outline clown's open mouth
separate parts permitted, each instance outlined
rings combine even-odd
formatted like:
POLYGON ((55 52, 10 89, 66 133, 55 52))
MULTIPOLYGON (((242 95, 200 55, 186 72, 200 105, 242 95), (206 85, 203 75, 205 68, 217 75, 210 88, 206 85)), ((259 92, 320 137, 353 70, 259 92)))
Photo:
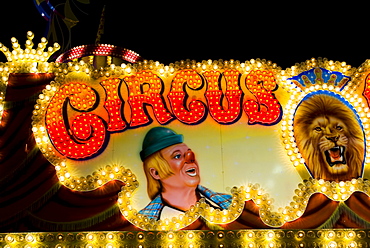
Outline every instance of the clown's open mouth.
POLYGON ((186 174, 193 177, 197 175, 196 169, 195 168, 191 168, 191 169, 186 170, 186 174))
POLYGON ((332 167, 337 164, 346 164, 345 156, 344 155, 345 147, 341 146, 337 146, 325 151, 326 159, 330 167, 332 167))

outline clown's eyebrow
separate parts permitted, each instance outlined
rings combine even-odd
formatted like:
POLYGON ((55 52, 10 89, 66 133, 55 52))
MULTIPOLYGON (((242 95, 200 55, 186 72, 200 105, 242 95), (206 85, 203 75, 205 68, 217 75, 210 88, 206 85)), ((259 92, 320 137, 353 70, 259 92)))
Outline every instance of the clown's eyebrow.
POLYGON ((171 153, 172 156, 176 154, 177 153, 181 153, 181 150, 179 149, 176 150, 171 153))

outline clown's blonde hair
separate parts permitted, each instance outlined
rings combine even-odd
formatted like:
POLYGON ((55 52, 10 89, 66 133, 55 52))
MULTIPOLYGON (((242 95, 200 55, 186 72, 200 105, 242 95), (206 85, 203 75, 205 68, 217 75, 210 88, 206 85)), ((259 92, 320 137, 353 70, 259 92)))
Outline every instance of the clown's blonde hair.
POLYGON ((162 189, 162 184, 161 186, 160 180, 154 179, 150 172, 150 169, 153 168, 157 171, 160 178, 163 179, 167 178, 172 175, 174 174, 170 167, 168 163, 163 157, 159 150, 157 151, 144 160, 144 161, 143 165, 145 174, 147 179, 147 192, 150 199, 152 200, 160 193, 162 189))

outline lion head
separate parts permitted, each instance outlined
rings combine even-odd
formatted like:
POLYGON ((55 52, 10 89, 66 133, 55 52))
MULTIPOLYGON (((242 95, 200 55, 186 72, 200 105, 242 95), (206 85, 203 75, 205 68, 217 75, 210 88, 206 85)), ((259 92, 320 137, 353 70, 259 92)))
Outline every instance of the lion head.
POLYGON ((312 176, 317 179, 322 179, 336 181, 345 181, 362 176, 364 153, 364 136, 361 127, 352 110, 336 97, 324 94, 315 94, 304 100, 298 107, 294 119, 294 134, 298 148, 306 162, 306 165, 312 176))

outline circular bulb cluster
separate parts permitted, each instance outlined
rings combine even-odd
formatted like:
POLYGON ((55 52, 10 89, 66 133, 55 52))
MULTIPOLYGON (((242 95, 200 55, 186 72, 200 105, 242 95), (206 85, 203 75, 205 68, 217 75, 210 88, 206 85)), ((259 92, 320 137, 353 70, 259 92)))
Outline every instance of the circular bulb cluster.
POLYGON ((12 51, 1 43, 0 44, 0 51, 2 51, 10 64, 10 66, 14 68, 14 72, 21 73, 29 73, 46 72, 50 72, 52 66, 47 62, 51 55, 61 48, 57 42, 51 47, 49 47, 45 50, 48 42, 46 38, 42 38, 40 43, 38 44, 36 48, 33 48, 34 44, 33 43, 34 34, 29 31, 27 34, 27 40, 25 46, 26 48, 23 50, 20 46, 17 39, 13 37, 11 40, 12 46, 12 51))

